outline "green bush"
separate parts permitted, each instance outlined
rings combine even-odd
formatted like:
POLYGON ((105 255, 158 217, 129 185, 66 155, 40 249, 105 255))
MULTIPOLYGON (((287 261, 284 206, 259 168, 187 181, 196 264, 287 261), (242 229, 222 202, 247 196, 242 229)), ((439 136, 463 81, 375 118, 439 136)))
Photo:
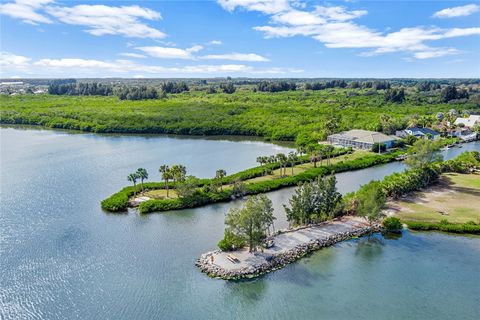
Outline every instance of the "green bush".
POLYGON ((407 221, 406 223, 409 229, 415 230, 426 231, 440 231, 454 233, 480 234, 480 225, 473 222, 468 222, 463 224, 459 223, 450 223, 447 221, 442 221, 439 223, 420 222, 414 221, 407 221))
POLYGON ((401 220, 395 217, 389 217, 383 220, 383 227, 384 227, 386 231, 393 232, 398 232, 402 230, 402 225, 401 220))
POLYGON ((119 192, 114 194, 102 201, 101 200, 101 205, 102 209, 112 212, 115 212, 126 211, 128 206, 128 201, 130 196, 133 195, 133 187, 126 187, 119 192))
POLYGON ((220 250, 225 251, 230 251, 234 248, 232 248, 232 244, 227 241, 228 240, 222 239, 218 242, 218 246, 220 250))
POLYGON ((245 246, 245 240, 242 238, 238 236, 227 230, 225 230, 224 234, 224 238, 218 242, 218 246, 220 250, 225 251, 231 251, 245 246))

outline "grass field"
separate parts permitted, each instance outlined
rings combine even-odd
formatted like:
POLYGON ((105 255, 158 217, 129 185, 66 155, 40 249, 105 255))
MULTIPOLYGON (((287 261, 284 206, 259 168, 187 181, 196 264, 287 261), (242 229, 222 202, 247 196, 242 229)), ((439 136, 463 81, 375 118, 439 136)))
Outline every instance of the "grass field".
MULTIPOLYGON (((346 161, 358 159, 363 157, 366 155, 373 154, 372 152, 360 150, 355 150, 354 152, 349 154, 343 155, 330 159, 330 164, 335 164, 342 161, 346 161)), ((280 169, 276 169, 271 174, 243 181, 246 183, 257 182, 276 179, 281 178, 280 169)), ((293 175, 295 175, 305 171, 314 167, 314 163, 308 162, 310 163, 306 163, 294 166, 293 171, 293 175)), ((290 166, 286 170, 286 176, 292 176, 292 170, 290 166)), ((328 160, 323 158, 322 165, 326 165, 328 160)), ((320 162, 317 162, 317 167, 320 167, 320 162)))
MULTIPOLYGON (((167 198, 167 194, 166 189, 158 189, 154 190, 150 190, 146 192, 145 192, 144 196, 154 199, 165 199, 167 198)), ((178 197, 178 196, 175 190, 171 189, 170 188, 168 198, 173 199, 178 197)))
POLYGON ((470 221, 480 223, 480 174, 464 174, 448 173, 441 176, 440 183, 423 192, 419 192, 399 201, 389 202, 389 208, 396 216, 405 221, 411 221, 432 222, 437 223, 443 220, 447 220, 453 223, 464 223, 470 221))

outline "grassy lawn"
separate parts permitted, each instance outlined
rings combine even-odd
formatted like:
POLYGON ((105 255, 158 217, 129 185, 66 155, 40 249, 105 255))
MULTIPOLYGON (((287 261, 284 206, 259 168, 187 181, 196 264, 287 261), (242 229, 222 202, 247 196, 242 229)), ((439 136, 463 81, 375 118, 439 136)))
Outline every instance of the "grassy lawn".
MULTIPOLYGON (((167 193, 165 189, 155 189, 157 190, 152 190, 145 192, 145 196, 149 197, 153 199, 167 199, 167 193)), ((177 198, 178 196, 175 190, 170 189, 169 192, 169 199, 177 198)))
POLYGON ((396 201, 389 204, 390 209, 394 210, 396 216, 406 221, 439 222, 444 219, 454 223, 464 223, 469 221, 480 222, 480 174, 463 174, 449 173, 442 176, 439 184, 434 186, 423 192, 419 192, 400 201, 396 201))
MULTIPOLYGON (((353 153, 339 156, 331 159, 330 162, 331 164, 335 164, 342 161, 348 161, 358 159, 370 154, 373 152, 359 150, 355 150, 353 153)), ((280 169, 276 169, 271 174, 250 179, 243 181, 246 183, 258 182, 263 181, 276 179, 281 178, 280 169)), ((294 166, 293 175, 297 175, 298 174, 314 167, 313 163, 309 162, 310 163, 306 163, 294 166)), ((292 176, 292 171, 291 167, 287 167, 286 172, 286 176, 292 176)), ((327 164, 327 160, 325 158, 322 162, 323 167, 327 164)), ((320 167, 320 162, 317 162, 317 167, 320 167)))

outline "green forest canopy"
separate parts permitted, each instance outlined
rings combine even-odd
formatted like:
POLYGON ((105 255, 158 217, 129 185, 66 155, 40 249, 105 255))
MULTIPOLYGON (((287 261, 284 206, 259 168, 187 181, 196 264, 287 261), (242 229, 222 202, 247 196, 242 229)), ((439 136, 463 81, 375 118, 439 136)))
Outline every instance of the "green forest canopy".
POLYGON ((178 94, 169 94, 157 99, 132 101, 120 99, 116 96, 22 95, 10 96, 0 95, 0 123, 33 124, 56 128, 73 129, 94 132, 129 133, 163 133, 197 135, 248 135, 261 136, 268 140, 295 140, 324 139, 328 133, 354 128, 382 131, 385 126, 383 122, 388 115, 389 130, 405 128, 412 117, 428 117, 433 120, 438 112, 446 112, 455 107, 460 113, 464 110, 474 113, 480 112, 480 102, 478 88, 471 89, 468 97, 449 103, 443 102, 442 89, 435 87, 429 91, 423 91, 417 86, 405 87, 405 100, 401 103, 385 101, 387 90, 377 90, 366 87, 328 88, 320 90, 307 90, 300 88, 293 90, 277 92, 260 92, 249 85, 237 85, 237 90, 230 94, 218 92, 210 95, 206 90, 193 89, 178 94))

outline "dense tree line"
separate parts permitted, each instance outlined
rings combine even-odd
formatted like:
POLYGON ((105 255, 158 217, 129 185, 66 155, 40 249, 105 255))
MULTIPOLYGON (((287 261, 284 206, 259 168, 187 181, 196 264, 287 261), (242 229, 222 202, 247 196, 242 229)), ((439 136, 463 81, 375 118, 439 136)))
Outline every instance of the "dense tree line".
POLYGON ((114 93, 118 96, 120 100, 137 100, 156 99, 159 97, 158 92, 155 88, 151 87, 144 86, 132 87, 123 86, 115 88, 114 93))
POLYGON ((185 92, 190 90, 189 86, 185 82, 181 81, 183 82, 166 82, 161 85, 161 90, 166 93, 173 93, 173 94, 185 92))
POLYGON ((386 90, 384 98, 386 102, 403 103, 405 100, 405 90, 402 88, 392 88, 394 89, 390 89, 386 90))
POLYGON ((441 85, 437 82, 429 81, 425 81, 423 82, 419 82, 416 86, 419 91, 429 91, 436 90, 441 88, 441 85))
POLYGON ((462 99, 467 99, 469 98, 469 94, 467 90, 463 89, 458 89, 454 86, 450 85, 448 85, 441 90, 441 94, 440 98, 442 102, 449 102, 453 100, 462 99))
POLYGON ((343 88, 347 87, 347 82, 344 80, 329 80, 331 81, 320 82, 306 83, 305 85, 305 89, 308 90, 322 90, 332 88, 343 88))
POLYGON ((232 94, 236 91, 236 87, 230 82, 228 83, 224 83, 220 84, 219 89, 224 93, 228 94, 232 94))
POLYGON ((95 82, 90 83, 53 83, 49 85, 48 90, 48 94, 61 95, 96 95, 105 96, 112 95, 113 89, 111 85, 103 84, 99 84, 95 82))
POLYGON ((264 81, 260 83, 259 83, 256 88, 258 91, 265 92, 273 92, 288 91, 292 91, 296 90, 296 86, 295 82, 288 82, 284 81, 276 82, 269 81, 271 82, 264 81))
MULTIPOLYGON (((273 94, 255 93, 245 89, 236 91, 233 95, 222 94, 218 83, 213 85, 218 94, 208 94, 204 91, 191 91, 187 94, 169 94, 169 99, 162 99, 133 101, 127 100, 119 101, 115 93, 111 96, 103 96, 35 95, 0 96, 0 118, 2 123, 33 124, 49 127, 108 133, 158 133, 200 135, 251 135, 264 137, 268 139, 297 141, 298 145, 305 146, 325 139, 328 134, 354 128, 393 133, 408 126, 428 127, 439 122, 454 121, 456 116, 464 110, 469 110, 471 114, 480 114, 480 104, 472 99, 479 94, 471 93, 471 97, 460 106, 440 102, 440 90, 436 91, 433 97, 414 99, 422 94, 411 89, 401 108, 395 103, 385 103, 383 98, 384 92, 369 96, 362 94, 350 96, 345 93, 354 89, 341 89, 306 92, 302 90, 279 92, 273 94), (459 110, 458 114, 450 115, 449 110, 454 108, 459 110), (62 105, 62 113, 58 112, 58 105, 62 105)), ((117 88, 122 88, 121 84, 111 84, 117 88)), ((234 84, 227 86, 235 88, 234 84)))
POLYGON ((348 87, 354 89, 358 89, 362 88, 364 89, 385 90, 391 88, 390 82, 385 80, 381 81, 378 80, 374 81, 352 81, 348 82, 342 79, 335 80, 326 81, 318 82, 308 82, 304 85, 306 90, 322 90, 332 88, 346 88, 348 87))
POLYGON ((376 90, 386 90, 391 88, 391 85, 389 81, 384 80, 382 81, 377 80, 375 81, 365 81, 361 83, 361 87, 369 89, 370 88, 376 90))

